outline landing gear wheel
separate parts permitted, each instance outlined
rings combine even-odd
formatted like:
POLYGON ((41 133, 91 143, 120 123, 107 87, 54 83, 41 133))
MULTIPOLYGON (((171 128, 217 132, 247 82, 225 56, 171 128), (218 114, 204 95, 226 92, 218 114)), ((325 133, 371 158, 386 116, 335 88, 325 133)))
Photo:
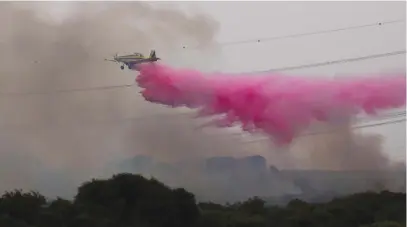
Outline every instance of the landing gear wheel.
POLYGON ((124 70, 124 66, 122 66, 124 65, 120 66, 121 70, 124 70))
POLYGON ((128 69, 131 70, 132 69, 132 65, 128 65, 128 69))

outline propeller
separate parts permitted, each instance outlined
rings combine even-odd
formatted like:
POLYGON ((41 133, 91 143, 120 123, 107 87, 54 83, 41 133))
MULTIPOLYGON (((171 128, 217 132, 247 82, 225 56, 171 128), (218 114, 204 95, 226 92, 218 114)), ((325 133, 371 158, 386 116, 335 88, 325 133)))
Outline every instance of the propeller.
POLYGON ((105 59, 103 60, 108 61, 117 62, 116 58, 118 57, 118 53, 116 53, 113 55, 113 59, 105 59))

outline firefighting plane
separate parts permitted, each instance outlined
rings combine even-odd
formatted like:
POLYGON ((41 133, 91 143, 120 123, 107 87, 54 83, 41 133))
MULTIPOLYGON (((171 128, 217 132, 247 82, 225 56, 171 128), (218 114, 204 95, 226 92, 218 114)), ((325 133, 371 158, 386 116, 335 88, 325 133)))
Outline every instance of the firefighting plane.
POLYGON ((106 61, 110 61, 122 64, 120 67, 123 71, 125 66, 127 66, 129 70, 130 69, 137 69, 136 65, 142 63, 154 62, 160 60, 160 58, 157 58, 156 55, 155 50, 151 50, 150 55, 147 57, 140 53, 136 52, 132 54, 128 55, 124 55, 118 56, 117 54, 112 58, 114 59, 105 59, 106 61))

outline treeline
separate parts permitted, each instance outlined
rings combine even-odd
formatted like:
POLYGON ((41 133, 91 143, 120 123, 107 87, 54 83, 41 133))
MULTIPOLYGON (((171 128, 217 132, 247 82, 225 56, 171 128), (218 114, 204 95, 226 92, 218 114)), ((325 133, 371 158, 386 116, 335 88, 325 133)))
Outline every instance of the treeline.
POLYGON ((361 193, 335 199, 327 203, 312 204, 297 200, 293 200, 285 207, 273 206, 266 206, 264 201, 258 198, 253 198, 240 203, 224 205, 212 203, 196 203, 194 195, 182 188, 172 189, 154 179, 147 179, 139 175, 125 174, 120 174, 105 180, 92 180, 80 186, 76 196, 72 201, 59 198, 49 202, 42 194, 34 192, 25 192, 18 190, 4 193, 0 200, 0 227, 402 227, 406 226, 406 194, 384 191, 379 193, 371 192, 361 193))

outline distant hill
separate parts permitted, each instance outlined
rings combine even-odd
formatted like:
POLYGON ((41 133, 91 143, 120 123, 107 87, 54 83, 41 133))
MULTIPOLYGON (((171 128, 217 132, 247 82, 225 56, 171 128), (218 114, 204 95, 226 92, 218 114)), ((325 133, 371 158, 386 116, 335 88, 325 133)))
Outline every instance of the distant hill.
POLYGON ((392 191, 405 191, 406 175, 405 169, 389 171, 340 171, 318 170, 279 170, 272 166, 268 167, 265 157, 259 156, 249 156, 241 158, 236 158, 227 156, 219 157, 213 157, 194 162, 165 163, 156 161, 151 156, 137 156, 117 164, 118 172, 125 170, 127 172, 153 176, 169 185, 185 187, 196 194, 197 198, 201 200, 211 200, 217 202, 231 202, 239 200, 244 200, 250 197, 257 196, 265 198, 271 203, 283 204, 293 198, 299 198, 308 202, 327 201, 334 197, 370 190, 375 191, 387 190, 392 191))

